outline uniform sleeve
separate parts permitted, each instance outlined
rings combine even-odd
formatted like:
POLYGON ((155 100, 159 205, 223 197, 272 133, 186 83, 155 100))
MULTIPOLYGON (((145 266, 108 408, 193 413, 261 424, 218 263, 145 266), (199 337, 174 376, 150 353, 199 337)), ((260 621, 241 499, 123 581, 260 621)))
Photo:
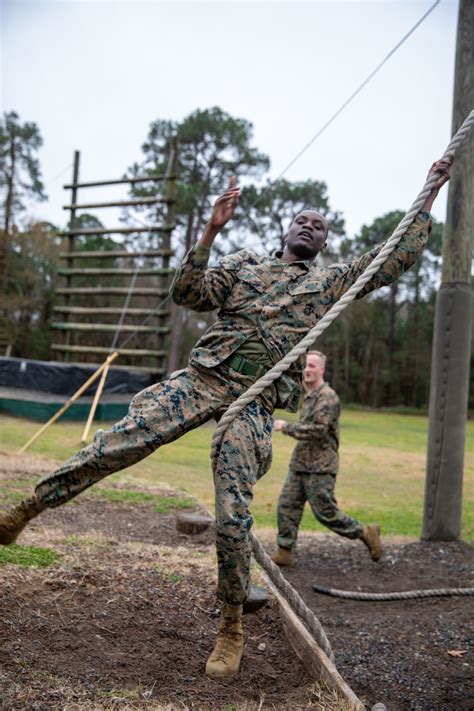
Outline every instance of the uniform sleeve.
POLYGON ((197 311, 210 311, 222 306, 231 291, 236 279, 236 274, 244 259, 244 252, 239 252, 221 259, 216 267, 207 268, 210 254, 210 249, 196 245, 188 253, 183 260, 176 273, 171 286, 171 292, 172 298, 175 303, 197 311))
POLYGON ((321 396, 315 400, 312 407, 304 421, 296 424, 289 423, 285 423, 282 428, 282 432, 298 440, 312 440, 324 445, 328 436, 330 424, 339 417, 340 409, 340 404, 338 396, 334 393, 321 396))
MULTIPOLYGON (((388 258, 359 293, 356 298, 361 298, 372 291, 392 283, 414 264, 420 256, 427 242, 431 227, 430 215, 425 212, 419 212, 415 219, 388 258)), ((384 245, 380 244, 347 265, 342 265, 338 291, 335 298, 340 298, 367 268, 378 254, 384 245)))

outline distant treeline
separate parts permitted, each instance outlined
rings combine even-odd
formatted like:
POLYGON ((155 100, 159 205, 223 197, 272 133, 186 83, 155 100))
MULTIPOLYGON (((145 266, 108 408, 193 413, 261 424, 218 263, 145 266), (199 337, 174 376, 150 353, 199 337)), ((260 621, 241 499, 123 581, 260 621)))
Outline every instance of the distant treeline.
MULTIPOLYGON (((274 183, 266 178, 271 160, 252 145, 252 125, 248 121, 228 115, 219 108, 195 111, 180 123, 161 119, 154 121, 142 146, 143 159, 123 171, 130 178, 166 171, 172 139, 178 137, 180 166, 176 212, 177 226, 172 235, 176 264, 200 235, 216 196, 224 189, 232 175, 238 176, 243 187, 238 214, 217 242, 214 257, 246 247, 266 254, 281 246, 293 215, 305 207, 313 207, 326 216, 330 229, 324 262, 348 261, 388 238, 404 214, 398 209, 381 216, 350 237, 345 234, 343 212, 330 208, 327 185, 322 179, 293 182, 284 179, 274 183)), ((434 224, 429 244, 420 262, 394 284, 351 305, 319 339, 316 346, 328 355, 328 377, 343 401, 374 407, 393 406, 427 408, 435 300, 440 271, 442 224, 434 224)), ((17 114, 10 112, 0 120, 0 276, 2 283, 2 314, 0 327, 9 332, 13 346, 13 355, 28 358, 50 358, 51 330, 49 326, 57 279, 59 245, 58 226, 27 218, 32 199, 46 199, 37 154, 42 142, 38 127, 32 122, 22 124, 17 114)), ((214 316, 172 308, 173 330, 169 340, 170 370, 185 366, 190 348, 214 316)), ((93 234, 78 239, 78 249, 157 248, 156 235, 132 234, 120 240, 93 234)), ((157 224, 164 216, 162 204, 125 211, 123 217, 125 224, 157 224)), ((136 183, 130 197, 148 196, 154 188, 147 183, 136 183)), ((95 216, 82 213, 79 224, 90 229, 103 226, 95 216)), ((102 267, 123 267, 119 256, 100 261, 102 267)), ((153 277, 141 276, 136 285, 153 286, 153 277)), ((110 346, 110 334, 98 334, 100 344, 110 346)), ((128 286, 128 282, 118 275, 113 284, 128 286)), ((146 347, 148 335, 142 335, 139 343, 146 347)), ((148 296, 142 306, 153 307, 148 296)), ((96 266, 89 258, 87 267, 96 266)))

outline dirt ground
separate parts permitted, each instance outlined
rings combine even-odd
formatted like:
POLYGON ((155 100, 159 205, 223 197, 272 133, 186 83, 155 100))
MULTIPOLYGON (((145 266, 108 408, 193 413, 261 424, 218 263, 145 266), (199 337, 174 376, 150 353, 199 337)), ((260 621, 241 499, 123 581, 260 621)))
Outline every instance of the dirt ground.
MULTIPOLYGON (((152 504, 115 504, 84 493, 75 503, 45 512, 29 526, 18 541, 25 546, 47 547, 60 555, 59 564, 44 568, 25 568, 10 564, 0 567, 0 707, 6 709, 110 709, 114 708, 195 709, 227 711, 267 709, 306 709, 339 711, 344 707, 333 695, 314 684, 288 645, 274 600, 257 613, 244 616, 246 648, 238 677, 217 683, 204 675, 205 664, 214 644, 218 615, 215 594, 215 563, 212 531, 192 537, 176 533, 174 514, 156 514, 152 504)), ((15 478, 26 483, 36 466, 33 457, 18 460, 0 455, 0 491, 15 478)))
MULTIPOLYGON (((174 514, 155 514, 152 504, 115 504, 85 493, 72 504, 46 512, 23 533, 20 544, 50 547, 62 557, 54 567, 38 569, 8 565, 0 568, 0 699, 5 709, 107 709, 112 708, 233 709, 331 709, 342 708, 313 684, 287 644, 274 603, 245 618, 246 647, 241 670, 237 678, 217 683, 203 676, 204 664, 212 648, 217 619, 212 531, 192 537, 176 533, 174 514)), ((339 600, 315 594, 312 583, 345 589, 379 592, 420 588, 472 586, 474 551, 464 544, 434 544, 394 541, 387 544, 383 560, 372 564, 362 544, 330 535, 304 535, 299 542, 296 567, 285 574, 319 617, 333 646, 338 670, 369 709, 374 702, 383 702, 389 711, 465 711, 474 709, 474 684, 472 671, 474 602, 472 598, 439 598, 383 603, 339 600)), ((16 459, 0 455, 0 481, 27 480, 41 469, 35 457, 16 459)), ((265 538, 270 548, 274 540, 265 538)))
POLYGON ((449 587, 473 587, 474 549, 462 543, 395 542, 386 544, 384 557, 377 563, 371 562, 362 544, 330 535, 318 537, 302 537, 298 550, 296 567, 285 572, 286 577, 299 592, 321 621, 334 650, 338 670, 358 696, 371 704, 382 701, 390 711, 472 711, 474 707, 474 682, 473 667, 474 645, 474 597, 431 598, 388 602, 363 602, 338 599, 318 594, 311 589, 313 584, 341 589, 380 592, 449 587), (458 656, 449 655, 454 651, 466 652, 458 656))

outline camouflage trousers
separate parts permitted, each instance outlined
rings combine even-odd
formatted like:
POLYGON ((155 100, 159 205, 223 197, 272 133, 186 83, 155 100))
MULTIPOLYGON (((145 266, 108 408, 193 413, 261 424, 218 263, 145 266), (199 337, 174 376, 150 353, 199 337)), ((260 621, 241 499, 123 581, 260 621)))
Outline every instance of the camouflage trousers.
MULTIPOLYGON (((222 364, 214 369, 189 367, 172 375, 168 380, 158 383, 138 393, 131 402, 128 414, 108 431, 98 430, 92 443, 74 455, 57 470, 39 482, 35 494, 48 508, 61 505, 106 476, 132 465, 148 456, 161 446, 175 440, 188 431, 219 415, 255 380, 236 372, 222 364)), ((248 592, 250 572, 250 547, 248 534, 253 522, 249 509, 253 496, 253 485, 269 469, 271 462, 272 415, 276 391, 269 389, 246 407, 229 426, 225 433, 213 473, 216 505, 216 542, 218 562, 218 594, 223 601, 236 605, 242 603, 248 592)))
POLYGON ((313 514, 319 522, 331 530, 338 534, 352 539, 359 538, 363 530, 363 526, 357 520, 350 517, 338 509, 334 492, 336 478, 335 474, 299 472, 290 469, 278 501, 278 545, 285 548, 293 548, 297 540, 298 530, 306 501, 310 504, 313 514))

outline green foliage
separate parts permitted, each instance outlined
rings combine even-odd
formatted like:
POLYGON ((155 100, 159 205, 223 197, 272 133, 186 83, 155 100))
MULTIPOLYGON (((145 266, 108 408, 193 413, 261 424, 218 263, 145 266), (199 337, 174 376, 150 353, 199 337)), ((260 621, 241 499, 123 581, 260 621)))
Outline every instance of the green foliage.
MULTIPOLYGON (((179 178, 176 208, 176 219, 178 226, 173 235, 176 247, 180 244, 185 251, 196 241, 203 228, 215 196, 225 188, 231 176, 258 177, 269 167, 269 158, 251 146, 253 130, 251 123, 244 119, 232 117, 217 107, 195 111, 185 118, 181 123, 159 119, 152 123, 146 140, 142 147, 145 158, 141 164, 135 163, 128 171, 132 177, 154 173, 164 173, 167 167, 173 139, 177 137, 179 146, 179 178)), ((133 197, 156 195, 156 187, 138 183, 132 190, 133 197)), ((141 210, 146 212, 152 221, 164 221, 166 207, 160 205, 151 209, 146 207, 141 210)))
MULTIPOLYGON (((434 315, 434 295, 439 273, 439 253, 441 242, 442 225, 433 220, 433 227, 427 247, 418 262, 396 282, 352 304, 318 340, 318 347, 328 355, 328 374, 331 383, 344 399, 373 407, 392 406, 427 407, 431 358, 431 346, 434 315)), ((340 246, 340 260, 347 262, 387 240, 395 230, 404 215, 403 211, 392 211, 376 219, 369 225, 364 225, 354 239, 343 239, 340 246)))
POLYGON ((242 217, 239 222, 239 231, 245 230, 247 238, 249 234, 254 238, 256 250, 270 253, 276 249, 282 249, 284 245, 284 240, 291 222, 297 213, 305 209, 315 209, 325 217, 329 224, 328 248, 324 254, 334 254, 331 245, 335 236, 343 234, 344 228, 344 221, 341 214, 330 209, 327 191, 327 186, 323 181, 310 180, 291 183, 284 179, 274 182, 269 182, 264 186, 260 188, 251 185, 243 189, 240 201, 242 217))
MULTIPOLYGON (((340 469, 335 493, 342 509, 367 521, 382 521, 384 535, 400 534, 420 537, 424 491, 428 421, 426 415, 404 415, 343 406, 341 424, 340 469)), ((213 510, 214 506, 214 491, 209 454, 214 425, 209 424, 188 433, 179 440, 164 447, 138 464, 109 478, 110 485, 143 489, 168 484, 183 491, 213 510)), ((274 437, 272 469, 255 486, 251 511, 257 527, 275 528, 277 500, 286 475, 294 441, 277 432, 274 437)), ((83 430, 83 424, 63 423, 50 428, 34 446, 30 453, 40 452, 45 456, 64 459, 75 452, 83 430)), ((474 541, 474 421, 467 422, 466 443, 462 538, 474 541)), ((0 425, 0 440, 14 450, 26 441, 38 427, 36 423, 4 416, 0 425)), ((301 530, 321 530, 308 510, 303 519, 301 530)), ((274 417, 293 420, 298 417, 278 410, 274 417)), ((87 490, 102 495, 102 489, 98 486, 87 490)), ((166 501, 176 503, 176 498, 165 497, 166 501)))
POLYGON ((9 313, 8 328, 12 338, 14 356, 30 358, 47 358, 51 336, 48 322, 51 315, 55 289, 58 254, 58 243, 55 227, 47 222, 37 222, 29 224, 23 231, 12 230, 8 245, 8 277, 6 286, 5 305, 9 313))
POLYGON ((42 200, 46 199, 42 182, 39 161, 36 154, 43 142, 37 125, 33 122, 21 123, 19 116, 15 111, 4 113, 0 123, 0 203, 2 211, 3 228, 8 235, 14 221, 20 213, 24 212, 28 199, 42 200))
POLYGON ((159 513, 167 513, 172 510, 179 509, 185 509, 194 508, 196 505, 196 501, 192 499, 187 498, 173 497, 162 497, 160 501, 155 504, 155 511, 159 513))
POLYGON ((166 496, 140 491, 123 489, 122 488, 110 489, 99 488, 94 492, 99 496, 109 501, 117 503, 136 504, 145 504, 150 503, 154 504, 154 510, 159 513, 167 513, 171 510, 193 508, 196 506, 196 502, 188 497, 166 496))
POLYGON ((179 582, 183 580, 183 576, 178 573, 170 571, 162 565, 159 564, 155 565, 155 569, 161 577, 171 582, 179 582))
POLYGON ((60 556, 50 549, 31 546, 20 546, 12 543, 12 545, 0 547, 0 566, 8 564, 19 565, 23 567, 47 567, 54 564, 58 560, 60 556))

